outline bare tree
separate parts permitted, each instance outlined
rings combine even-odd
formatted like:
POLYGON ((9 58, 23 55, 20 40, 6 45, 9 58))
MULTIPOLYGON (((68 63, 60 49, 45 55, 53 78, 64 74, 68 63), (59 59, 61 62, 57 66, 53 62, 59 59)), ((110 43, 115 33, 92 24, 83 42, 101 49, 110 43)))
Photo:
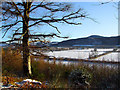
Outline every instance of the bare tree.
MULTIPOLYGON (((29 47, 29 40, 32 39, 32 41, 40 41, 41 36, 42 37, 44 38, 49 37, 53 37, 55 36, 60 38, 62 37, 56 33, 48 34, 31 34, 30 32, 30 28, 33 27, 37 26, 46 25, 46 24, 55 29, 56 29, 59 34, 60 34, 60 32, 56 25, 53 23, 65 23, 73 25, 81 25, 81 19, 87 18, 87 16, 86 14, 81 8, 76 11, 70 11, 71 7, 71 5, 70 3, 46 2, 45 1, 39 2, 34 2, 32 1, 26 2, 23 0, 21 1, 23 2, 3 2, 2 5, 3 14, 2 18, 2 22, 3 24, 1 28, 4 33, 3 34, 3 39, 7 32, 12 31, 13 33, 12 40, 10 41, 20 40, 22 41, 23 53, 23 74, 26 76, 31 75, 31 66, 30 55, 30 51, 28 45, 29 47), (40 10, 42 9, 47 12, 46 14, 40 13, 36 13, 41 11, 40 10), (63 13, 63 15, 59 16, 57 16, 57 13, 63 13), (38 14, 40 14, 39 17, 36 17, 34 16, 38 14), (14 37, 17 35, 17 38, 14 37), (77 21, 74 21, 75 20, 77 21)), ((67 37, 63 37, 61 38, 66 38, 67 37)))

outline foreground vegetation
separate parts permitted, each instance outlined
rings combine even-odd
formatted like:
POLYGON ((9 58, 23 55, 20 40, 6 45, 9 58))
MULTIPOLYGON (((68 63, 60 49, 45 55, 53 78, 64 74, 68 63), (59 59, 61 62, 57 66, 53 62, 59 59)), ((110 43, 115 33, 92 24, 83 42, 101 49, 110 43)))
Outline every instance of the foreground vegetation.
MULTIPOLYGON (((49 83, 48 86, 50 88, 70 88, 75 81, 76 83, 76 80, 79 82, 77 79, 71 79, 72 78, 78 77, 81 81, 80 73, 86 77, 85 79, 85 83, 86 82, 89 84, 87 88, 119 88, 119 75, 120 75, 119 71, 117 67, 111 67, 101 65, 101 66, 94 65, 92 66, 85 64, 81 63, 77 65, 72 65, 74 64, 68 65, 63 65, 62 63, 56 64, 53 62, 54 63, 45 62, 43 57, 42 57, 38 59, 40 60, 34 60, 32 57, 32 78, 39 81, 43 82, 47 81, 49 83), (77 72, 74 70, 78 70, 77 72)), ((2 50, 2 68, 3 76, 8 76, 15 80, 10 80, 13 82, 8 82, 12 84, 14 82, 23 80, 25 78, 29 78, 27 77, 23 77, 22 69, 23 71, 22 64, 22 58, 20 52, 17 50, 13 50, 10 49, 6 50, 2 50), (11 77, 19 77, 16 79, 11 77), (22 79, 20 78, 21 76, 22 78, 22 79)), ((5 82, 5 80, 3 77, 3 82, 5 82)))

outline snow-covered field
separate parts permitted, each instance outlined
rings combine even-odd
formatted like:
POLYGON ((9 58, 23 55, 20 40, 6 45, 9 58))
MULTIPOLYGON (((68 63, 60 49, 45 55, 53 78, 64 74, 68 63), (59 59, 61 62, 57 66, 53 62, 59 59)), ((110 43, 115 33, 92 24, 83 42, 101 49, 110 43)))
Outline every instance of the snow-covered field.
POLYGON ((89 57, 89 52, 88 51, 84 51, 83 53, 83 51, 75 50, 68 50, 64 51, 56 51, 44 53, 47 55, 53 57, 51 56, 58 58, 62 57, 67 58, 73 58, 80 59, 84 59, 89 57))
POLYGON ((120 53, 116 52, 111 52, 113 53, 110 53, 106 55, 99 57, 93 60, 107 61, 110 61, 119 62, 120 58, 120 53))
MULTIPOLYGON (((67 58, 82 59, 88 59, 91 54, 96 53, 98 55, 105 53, 107 51, 113 51, 113 49, 97 49, 97 53, 96 51, 95 53, 93 48, 89 49, 77 49, 71 50, 59 51, 47 52, 43 54, 45 54, 52 57, 60 58, 64 57, 62 58, 67 58)), ((118 61, 118 53, 116 52, 112 52, 114 53, 110 53, 108 54, 95 59, 96 60, 100 60, 109 61, 107 60, 112 61, 118 61)))

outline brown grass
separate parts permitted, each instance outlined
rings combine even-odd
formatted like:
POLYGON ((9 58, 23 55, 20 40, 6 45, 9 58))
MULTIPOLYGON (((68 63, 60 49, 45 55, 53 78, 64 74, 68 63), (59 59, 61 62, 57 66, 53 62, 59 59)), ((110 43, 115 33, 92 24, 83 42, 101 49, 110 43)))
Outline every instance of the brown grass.
MULTIPOLYGON (((89 80, 88 80, 92 88, 93 87, 101 87, 114 86, 118 84, 117 81, 119 78, 118 79, 119 72, 118 68, 112 67, 111 68, 103 65, 99 66, 100 65, 96 65, 90 66, 92 65, 82 63, 82 62, 77 65, 72 65, 74 64, 68 65, 63 65, 62 63, 56 64, 54 63, 56 62, 51 63, 47 62, 44 61, 44 57, 40 58, 38 59, 40 60, 32 60, 32 64, 33 78, 37 80, 44 81, 48 81, 49 83, 49 87, 52 88, 56 87, 57 88, 69 88, 68 77, 72 70, 74 70, 78 68, 91 75, 91 79, 89 80)), ((11 51, 10 49, 6 50, 3 50, 2 53, 2 67, 3 75, 13 74, 17 76, 20 76, 22 72, 22 57, 19 51, 13 50, 15 51, 11 51)))

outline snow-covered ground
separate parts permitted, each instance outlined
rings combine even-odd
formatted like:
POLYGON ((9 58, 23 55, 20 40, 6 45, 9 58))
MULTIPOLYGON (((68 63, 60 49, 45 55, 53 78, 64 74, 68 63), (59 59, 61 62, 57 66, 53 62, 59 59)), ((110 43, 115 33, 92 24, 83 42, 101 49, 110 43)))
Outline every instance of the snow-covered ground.
POLYGON ((111 52, 113 53, 110 53, 106 55, 99 57, 93 60, 107 61, 112 61, 119 62, 120 60, 120 53, 116 52, 111 52))
MULTIPOLYGON (((81 59, 85 59, 89 58, 89 57, 93 52, 94 54, 94 49, 92 48, 88 49, 77 49, 71 50, 59 51, 47 52, 43 54, 45 54, 52 57, 61 58, 61 57, 66 58, 72 58, 81 59)), ((105 53, 107 51, 111 51, 114 49, 97 49, 97 50, 96 54, 99 55, 105 53)), ((108 57, 112 58, 109 56, 108 56, 108 57)))
POLYGON ((88 58, 89 54, 89 52, 88 51, 82 52, 84 51, 72 50, 67 50, 65 51, 56 51, 45 53, 46 55, 51 56, 58 58, 62 57, 67 58, 72 58, 81 59, 88 58))

